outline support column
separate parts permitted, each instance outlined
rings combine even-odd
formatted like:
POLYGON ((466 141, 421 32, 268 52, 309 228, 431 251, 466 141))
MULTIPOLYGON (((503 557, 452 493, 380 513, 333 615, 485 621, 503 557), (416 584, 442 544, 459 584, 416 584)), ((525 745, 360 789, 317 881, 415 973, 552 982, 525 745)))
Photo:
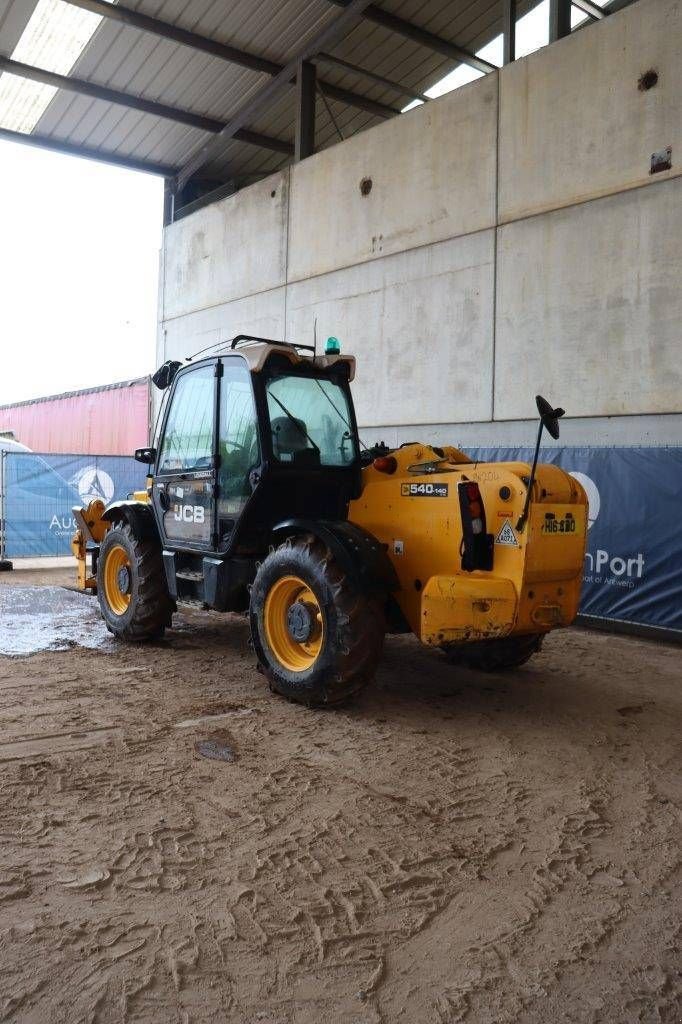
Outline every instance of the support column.
POLYGON ((550 43, 571 34, 571 4, 570 0, 550 0, 549 25, 549 39, 550 43))
POLYGON ((308 61, 299 61, 297 69, 296 80, 297 105, 296 112, 295 160, 299 161, 313 154, 315 150, 316 77, 316 68, 314 64, 308 61))
POLYGON ((173 223, 175 211, 175 201, 174 180, 171 178, 165 178, 164 183, 164 196, 163 223, 164 227, 173 223))
POLYGON ((513 62, 516 58, 516 0, 503 0, 503 65, 513 62))
POLYGON ((13 563, 9 560, 5 558, 5 549, 7 524, 6 511, 6 478, 5 467, 7 452, 4 450, 0 450, 0 572, 9 571, 13 570, 13 563))

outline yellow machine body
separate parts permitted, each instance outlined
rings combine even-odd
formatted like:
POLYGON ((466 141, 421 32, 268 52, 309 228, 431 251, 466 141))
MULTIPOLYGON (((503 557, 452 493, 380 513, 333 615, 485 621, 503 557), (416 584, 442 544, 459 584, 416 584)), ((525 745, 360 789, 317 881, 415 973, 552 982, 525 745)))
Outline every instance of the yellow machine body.
MULTIPOLYGON (((111 525, 107 519, 103 518, 105 514, 105 503, 99 499, 95 499, 84 508, 73 507, 72 512, 77 528, 71 540, 71 550, 77 561, 77 589, 97 591, 96 575, 94 569, 88 566, 88 556, 102 541, 111 525)), ((149 482, 147 490, 135 492, 131 495, 134 502, 149 503, 149 482)))
MULTIPOLYGON (((580 483, 556 465, 538 464, 528 519, 521 531, 515 529, 524 505, 530 466, 526 463, 469 463, 467 455, 454 448, 436 449, 416 443, 393 452, 397 468, 390 474, 371 466, 363 470, 362 495, 349 506, 349 520, 364 528, 384 545, 400 585, 393 595, 409 627, 424 643, 436 646, 544 632, 571 624, 578 610, 587 532, 587 496, 580 483), (464 571, 461 566, 462 521, 457 484, 468 481, 478 483, 486 518, 486 531, 494 536, 492 570, 464 571), (568 514, 575 524, 573 533, 553 532, 547 525, 564 522, 568 514), (446 483, 447 495, 435 496, 446 483), (431 471, 418 471, 427 465, 431 471)), ((96 576, 88 570, 88 545, 99 545, 110 527, 102 501, 94 501, 85 509, 74 509, 78 527, 71 546, 78 563, 78 584, 81 589, 96 589, 96 576)), ((134 494, 134 501, 148 502, 147 490, 134 494)))
POLYGON ((99 499, 95 499, 82 509, 74 508, 73 513, 77 528, 71 542, 71 549, 77 561, 77 585, 80 590, 96 589, 96 579, 93 572, 88 567, 88 544, 98 545, 103 539, 110 525, 103 517, 105 510, 105 503, 99 499))
POLYGON ((538 465, 528 520, 520 531, 515 528, 523 509, 531 467, 526 463, 470 463, 464 454, 453 448, 434 450, 427 445, 413 444, 391 453, 398 465, 391 474, 371 466, 364 470, 362 495, 350 504, 349 519, 371 533, 384 544, 401 586, 393 595, 412 631, 426 644, 439 645, 545 632, 571 623, 577 614, 587 534, 587 496, 581 485, 565 471, 553 465, 538 465), (486 517, 486 531, 494 536, 492 570, 465 571, 461 568, 462 521, 457 484, 468 481, 478 483, 486 517), (572 522, 571 533, 560 532, 557 524, 572 522))

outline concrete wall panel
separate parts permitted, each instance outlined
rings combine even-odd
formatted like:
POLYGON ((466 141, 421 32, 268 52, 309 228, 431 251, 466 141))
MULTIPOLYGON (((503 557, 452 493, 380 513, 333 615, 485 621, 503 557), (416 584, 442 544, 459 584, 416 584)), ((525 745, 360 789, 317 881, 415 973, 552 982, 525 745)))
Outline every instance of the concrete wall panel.
POLYGON ((288 277, 294 281, 492 226, 495 220, 495 178, 497 114, 497 75, 491 75, 414 111, 357 135, 292 167, 288 277), (367 177, 373 181, 370 194, 362 196, 359 183, 367 177))
POLYGON ((679 46, 682 32, 682 5, 679 0, 641 0, 628 8, 522 60, 508 66, 500 72, 500 143, 499 220, 503 222, 680 174, 682 170, 682 58, 679 46), (672 145, 672 170, 650 176, 651 154, 672 145), (638 88, 639 77, 650 68, 659 73, 658 85, 646 92, 638 88))
POLYGON ((652 429, 658 443, 681 443, 682 389, 680 366, 682 307, 682 61, 679 57, 682 0, 639 0, 629 8, 462 89, 323 152, 166 229, 160 293, 159 359, 181 356, 243 332, 310 342, 317 315, 319 344, 331 333, 358 356, 357 398, 359 417, 369 438, 383 432, 388 441, 427 435, 473 445, 527 440, 537 391, 566 407, 580 427, 565 426, 568 443, 648 443, 652 429), (672 146, 672 170, 649 176, 651 153, 672 146), (651 68, 659 74, 658 84, 647 92, 637 89, 638 78, 651 68), (363 177, 372 178, 372 190, 363 198, 358 187, 363 177), (500 228, 495 229, 498 156, 500 228), (497 82, 500 89, 500 135, 497 139, 497 82))
POLYGON ((219 202, 206 207, 165 229, 165 320, 200 309, 211 307, 230 300, 284 285, 286 273, 286 224, 288 201, 288 171, 272 176, 219 202))
POLYGON ((495 411, 497 419, 523 418, 534 413, 534 395, 539 391, 573 415, 590 416, 680 412, 682 389, 682 247, 680 243, 680 211, 682 207, 682 178, 675 178, 652 188, 639 189, 501 227, 498 234, 498 261, 495 411))
MULTIPOLYGON (((416 440, 443 446, 453 444, 465 451, 475 447, 514 447, 533 446, 537 437, 538 418, 489 422, 452 423, 384 427, 379 425, 363 430, 363 441, 368 444, 383 440, 387 445, 396 447, 405 442, 416 440)), ((632 445, 643 446, 667 446, 682 442, 682 415, 668 415, 564 418, 561 423, 561 437, 555 442, 545 431, 542 444, 543 449, 554 447, 576 447, 632 445)))
POLYGON ((289 286, 287 302, 287 339, 310 343, 316 316, 319 345, 331 334, 339 336, 344 351, 355 354, 358 362, 356 379, 353 388, 360 425, 429 423, 456 419, 485 420, 491 417, 492 371, 494 232, 490 230, 372 262, 289 286))
POLYGON ((285 290, 284 287, 246 297, 166 321, 161 330, 165 340, 163 359, 183 359, 207 347, 230 339, 241 332, 281 340, 284 336, 284 322, 285 290))

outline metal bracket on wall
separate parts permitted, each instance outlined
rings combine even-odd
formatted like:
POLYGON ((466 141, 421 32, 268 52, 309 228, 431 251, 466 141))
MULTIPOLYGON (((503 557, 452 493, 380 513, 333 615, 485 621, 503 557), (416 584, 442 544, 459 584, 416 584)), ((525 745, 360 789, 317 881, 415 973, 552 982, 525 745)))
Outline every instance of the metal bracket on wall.
POLYGON ((655 152, 651 155, 650 174, 652 175, 663 171, 670 170, 672 166, 672 148, 669 146, 664 149, 655 152))

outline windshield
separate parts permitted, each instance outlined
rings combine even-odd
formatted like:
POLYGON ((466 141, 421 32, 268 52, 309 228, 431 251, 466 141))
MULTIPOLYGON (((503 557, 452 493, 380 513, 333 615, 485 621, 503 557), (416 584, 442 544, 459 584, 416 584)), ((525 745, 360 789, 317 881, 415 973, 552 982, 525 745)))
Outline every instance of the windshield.
POLYGON ((290 375, 278 375, 268 380, 266 390, 275 458, 280 462, 328 466, 347 466, 356 459, 357 451, 351 427, 351 414, 345 390, 328 379, 290 375))

